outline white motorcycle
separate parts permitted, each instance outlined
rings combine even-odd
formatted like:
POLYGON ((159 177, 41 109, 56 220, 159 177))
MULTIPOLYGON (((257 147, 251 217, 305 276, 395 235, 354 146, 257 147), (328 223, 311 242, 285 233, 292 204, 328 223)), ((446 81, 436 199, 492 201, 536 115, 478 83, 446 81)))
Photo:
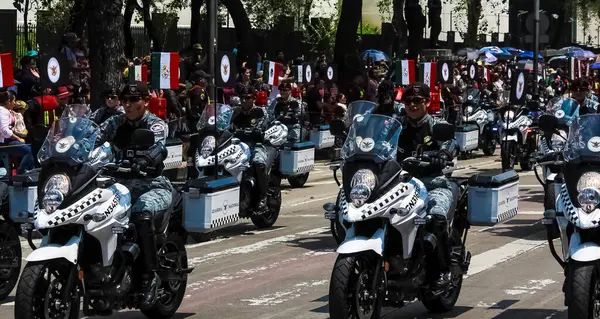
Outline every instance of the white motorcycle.
MULTIPOLYGON (((553 164, 561 166, 562 178, 556 180, 561 183, 560 191, 556 199, 556 209, 545 210, 543 222, 546 226, 550 251, 554 257, 564 270, 565 278, 563 289, 565 296, 565 304, 568 308, 568 318, 600 318, 600 275, 600 208, 600 155, 600 114, 582 115, 574 119, 570 127, 568 139, 564 153, 564 160, 558 160, 553 164), (554 248, 552 234, 558 226, 562 245, 562 259, 554 248)), ((545 132, 553 132, 559 127, 555 116, 544 115, 540 120, 540 128, 545 132)))
MULTIPOLYGON (((323 205, 326 211, 339 211, 348 227, 345 241, 336 249, 339 254, 333 269, 329 293, 329 311, 332 319, 363 318, 379 318, 382 306, 402 307, 405 302, 419 298, 431 312, 446 312, 453 308, 460 294, 463 275, 468 269, 470 254, 465 250, 466 230, 466 214, 454 214, 458 201, 459 186, 456 184, 456 198, 448 222, 448 239, 438 238, 433 234, 433 218, 426 213, 427 191, 423 183, 402 169, 403 165, 429 166, 428 162, 415 158, 406 159, 401 165, 395 160, 401 124, 393 118, 381 115, 368 115, 355 118, 343 148, 343 179, 338 205, 331 203, 323 205), (448 248, 448 260, 452 278, 446 287, 437 287, 433 282, 440 274, 436 245, 443 245, 448 248)), ((441 141, 453 138, 454 132, 449 123, 434 127, 434 138, 441 141)))
POLYGON ((537 128, 532 127, 533 119, 527 107, 518 108, 509 106, 501 109, 502 118, 499 122, 501 129, 500 139, 502 167, 504 170, 513 169, 518 161, 522 170, 527 171, 532 168, 531 155, 533 155, 537 148, 537 128))
MULTIPOLYGON (((241 130, 231 133, 229 129, 233 113, 233 109, 227 105, 217 104, 217 116, 215 121, 214 107, 210 106, 206 107, 198 124, 200 147, 196 155, 196 168, 200 171, 200 176, 215 176, 215 169, 219 175, 227 174, 237 179, 240 183, 240 218, 250 218, 254 225, 260 228, 270 228, 278 220, 281 204, 281 177, 278 171, 277 161, 279 157, 278 148, 287 141, 288 128, 276 121, 261 137, 259 143, 264 144, 268 154, 267 163, 271 169, 267 172, 268 176, 268 199, 267 204, 269 212, 261 214, 255 214, 251 211, 259 198, 255 184, 254 172, 250 169, 251 151, 249 144, 257 142, 254 137, 255 133, 251 130, 241 130), (215 165, 215 151, 219 162, 215 165)), ((237 221, 232 219, 230 225, 237 221)))
MULTIPOLYGON (((135 227, 130 221, 131 192, 114 178, 101 175, 108 172, 116 175, 145 176, 145 173, 128 164, 154 143, 154 133, 149 130, 138 129, 131 135, 131 142, 136 148, 123 150, 122 160, 118 164, 112 163, 112 151, 109 142, 94 150, 94 145, 100 134, 98 127, 89 119, 64 117, 53 124, 37 157, 42 165, 40 177, 39 201, 31 215, 34 226, 43 236, 40 246, 29 255, 17 288, 15 303, 15 318, 79 318, 80 299, 83 298, 83 312, 85 316, 111 315, 113 311, 128 308, 136 308, 142 291, 138 257, 140 253, 135 227)), ((162 282, 159 289, 157 301, 153 308, 142 312, 149 318, 168 318, 175 314, 184 297, 189 270, 185 246, 186 234, 181 222, 181 197, 178 190, 173 193, 173 204, 165 213, 155 216, 155 233, 160 267, 158 273, 162 282)))

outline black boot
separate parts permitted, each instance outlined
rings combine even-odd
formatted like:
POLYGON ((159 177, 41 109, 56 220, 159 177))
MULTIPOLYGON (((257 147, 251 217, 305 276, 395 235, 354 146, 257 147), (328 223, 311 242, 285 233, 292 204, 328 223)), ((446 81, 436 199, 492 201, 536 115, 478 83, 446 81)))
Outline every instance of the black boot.
POLYGON ((436 287, 440 289, 446 289, 451 282, 450 257, 448 231, 448 225, 446 217, 442 215, 432 215, 434 219, 434 234, 437 238, 436 253, 439 264, 440 275, 435 284, 436 287))
POLYGON ((255 172, 256 184, 260 199, 257 204, 255 211, 255 215, 260 215, 266 213, 268 209, 267 204, 267 190, 268 186, 267 181, 266 166, 263 164, 256 164, 255 167, 255 172))
POLYGON ((157 249, 155 240, 154 217, 151 212, 144 212, 136 214, 135 219, 138 237, 138 242, 140 245, 142 255, 145 268, 145 273, 143 276, 143 294, 140 299, 139 306, 140 309, 145 310, 152 308, 156 302, 158 288, 160 287, 161 281, 156 272, 158 269, 158 262, 157 249))

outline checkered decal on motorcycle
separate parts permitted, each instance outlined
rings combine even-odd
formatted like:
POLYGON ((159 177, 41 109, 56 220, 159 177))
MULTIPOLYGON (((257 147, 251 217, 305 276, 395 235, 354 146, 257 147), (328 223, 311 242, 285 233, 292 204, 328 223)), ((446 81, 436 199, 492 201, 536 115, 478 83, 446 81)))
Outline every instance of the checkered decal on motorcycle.
POLYGON ((341 189, 340 194, 339 206, 340 210, 343 214, 343 215, 347 215, 348 211, 348 204, 346 199, 345 194, 343 189, 341 189))
POLYGON ((48 224, 50 226, 57 226, 62 223, 76 215, 83 210, 88 207, 96 203, 102 196, 102 192, 103 191, 99 190, 95 193, 94 193, 83 200, 76 206, 71 208, 67 211, 62 213, 62 214, 55 217, 53 221, 49 221, 48 224))
MULTIPOLYGON (((570 199, 566 185, 562 185, 561 189, 561 193, 560 195, 562 199, 564 208, 567 214, 570 221, 574 224, 579 220, 578 215, 576 210, 572 204, 570 200, 570 199)), ((597 224, 597 220, 592 223, 597 224)))
MULTIPOLYGON (((236 152, 236 148, 232 145, 220 153, 218 154, 218 158, 219 162, 228 157, 232 155, 236 152)), ((214 164, 214 156, 212 156, 208 158, 208 164, 214 164)))
POLYGON ((174 162, 170 162, 166 164, 165 165, 165 170, 179 168, 181 165, 183 161, 178 161, 174 162))
POLYGON ((518 208, 513 208, 506 212, 499 214, 497 218, 498 218, 498 222, 502 222, 510 219, 518 215, 518 208))
POLYGON ((212 221, 210 226, 211 230, 213 228, 217 228, 221 227, 237 222, 239 218, 237 215, 229 215, 231 216, 226 216, 222 218, 217 219, 212 221))
POLYGON ((363 215, 361 217, 363 220, 375 213, 389 203, 394 200, 402 194, 408 190, 408 184, 401 184, 398 190, 386 197, 380 199, 376 202, 368 206, 362 211, 363 215))
POLYGON ((314 168, 314 164, 312 165, 310 165, 302 167, 298 167, 297 172, 299 174, 303 174, 309 172, 314 168))

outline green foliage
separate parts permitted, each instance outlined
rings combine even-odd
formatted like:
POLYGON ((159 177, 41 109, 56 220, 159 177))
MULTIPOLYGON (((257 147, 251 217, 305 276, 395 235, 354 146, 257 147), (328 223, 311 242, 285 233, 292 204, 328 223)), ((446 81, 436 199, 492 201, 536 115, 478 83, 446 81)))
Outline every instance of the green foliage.
POLYGON ((73 6, 73 1, 69 0, 55 0, 53 1, 42 1, 42 6, 38 9, 50 11, 46 14, 38 14, 38 24, 42 25, 46 30, 53 34, 58 35, 62 34, 65 30, 69 22, 71 9, 73 6))
POLYGON ((316 18, 306 24, 303 24, 303 30, 304 42, 310 47, 310 51, 315 54, 320 54, 333 55, 338 22, 341 12, 341 0, 335 8, 331 8, 333 12, 330 17, 316 18))
POLYGON ((590 21, 594 20, 597 21, 600 19, 600 2, 596 0, 571 0, 566 2, 567 12, 574 7, 577 12, 577 17, 583 27, 584 37, 585 39, 585 34, 587 34, 590 26, 590 21))
POLYGON ((380 16, 383 23, 388 23, 392 21, 393 15, 393 0, 378 0, 377 5, 380 16))
MULTIPOLYGON (((306 10, 307 3, 310 5, 306 0, 291 0, 287 1, 275 0, 254 0, 245 2, 245 8, 253 28, 257 29, 268 30, 272 29, 276 25, 277 19, 281 16, 285 16, 297 21, 302 19, 302 17, 306 10)), ((314 4, 308 7, 313 8, 314 4)))
MULTIPOLYGON (((364 20, 362 22, 362 34, 365 35, 380 35, 381 33, 381 28, 378 27, 367 23, 366 24, 364 20)), ((357 34, 361 34, 361 26, 360 24, 357 30, 357 34)))

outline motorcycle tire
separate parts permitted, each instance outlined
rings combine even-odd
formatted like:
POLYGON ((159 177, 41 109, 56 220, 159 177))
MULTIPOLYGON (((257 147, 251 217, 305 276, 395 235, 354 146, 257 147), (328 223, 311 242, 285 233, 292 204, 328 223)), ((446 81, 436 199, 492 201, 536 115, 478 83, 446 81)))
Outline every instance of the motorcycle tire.
MULTIPOLYGON (((546 184, 545 188, 544 201, 544 209, 547 210, 551 209, 555 209, 556 204, 555 187, 554 183, 548 183, 550 184, 546 184)), ((556 239, 560 237, 560 231, 556 222, 554 226, 548 235, 552 240, 556 239)))
POLYGON ((331 231, 332 235, 339 246, 343 241, 344 241, 346 236, 346 232, 342 225, 341 224, 338 219, 334 220, 331 220, 331 225, 330 223, 331 231))
POLYGON ((6 299, 12 291, 16 285, 18 280, 22 262, 22 250, 19 237, 17 231, 12 223, 0 222, 0 259, 9 258, 11 258, 17 262, 14 268, 4 269, 0 269, 0 301, 6 299), (10 245, 6 245, 7 241, 12 243, 10 245))
MULTIPOLYGON (((175 315, 181 304, 185 295, 187 283, 187 273, 182 281, 175 281, 171 282, 164 280, 161 281, 161 288, 165 291, 170 290, 171 294, 170 298, 162 298, 158 297, 156 302, 153 307, 141 311, 147 318, 154 319, 163 319, 170 318, 175 315), (166 303, 162 302, 167 299, 166 303)), ((188 269, 188 262, 184 239, 179 233, 170 233, 168 236, 159 253, 159 258, 164 254, 174 255, 180 257, 179 261, 175 261, 175 267, 182 269, 188 269)), ((174 262, 164 257, 168 264, 174 262)))
POLYGON ((482 152, 483 150, 484 155, 489 156, 491 156, 495 154, 496 148, 497 143, 495 138, 491 139, 487 139, 484 146, 482 152))
MULTIPOLYGON (((47 300, 49 291, 52 290, 54 282, 60 278, 61 287, 65 287, 65 282, 71 269, 69 268, 74 266, 65 260, 55 260, 57 259, 40 262, 29 263, 25 266, 18 284, 15 300, 14 312, 15 318, 26 319, 44 318, 48 316, 44 313, 52 309, 48 305, 54 305, 54 300, 47 300), (50 282, 45 276, 51 273, 58 273, 58 277, 50 282), (41 294, 44 298, 39 298, 41 294)), ((72 298, 71 307, 68 314, 55 314, 62 318, 75 319, 79 318, 80 302, 79 292, 76 285, 72 298)), ((63 295, 58 293, 53 293, 52 295, 63 295)))
POLYGON ((300 188, 304 186, 308 179, 309 175, 309 173, 307 173, 303 174, 289 177, 287 179, 290 185, 294 188, 300 188))
POLYGON ((568 295, 567 297, 568 319, 590 319, 594 318, 593 309, 594 311, 594 301, 597 297, 598 291, 597 286, 600 278, 599 273, 599 269, 596 262, 589 262, 585 263, 573 261, 569 261, 568 270, 566 281, 567 285, 566 290, 568 295))
POLYGON ((516 160, 516 143, 513 141, 510 141, 506 142, 502 142, 501 147, 501 153, 502 169, 505 170, 509 170, 514 169, 515 164, 516 160))
MULTIPOLYGON (((454 307, 459 297, 462 287, 463 279, 463 275, 462 270, 458 270, 460 269, 459 265, 452 265, 453 271, 459 271, 456 278, 457 281, 454 287, 449 291, 443 293, 432 298, 425 296, 422 300, 423 305, 432 313, 442 313, 451 311, 454 307)), ((462 240, 457 232, 453 232, 450 243, 451 247, 458 246, 462 246, 462 240)), ((456 275, 453 273, 453 279, 456 275)))
POLYGON ((263 214, 259 215, 253 215, 250 217, 253 224, 260 229, 270 228, 274 225, 278 218, 280 212, 282 199, 281 190, 281 178, 274 176, 270 176, 269 179, 267 200, 267 204, 269 211, 263 214))
POLYGON ((532 169, 532 165, 530 161, 530 153, 526 153, 528 154, 520 161, 520 167, 522 171, 529 171, 532 169))
POLYGON ((357 285, 361 277, 364 266, 368 269, 374 270, 377 258, 373 252, 368 252, 355 255, 339 255, 335 263, 332 273, 329 290, 329 313, 331 319, 364 318, 374 319, 380 317, 385 292, 378 292, 377 298, 371 306, 373 310, 369 313, 358 316, 358 308, 356 304, 358 298, 350 297, 356 295, 357 285))

